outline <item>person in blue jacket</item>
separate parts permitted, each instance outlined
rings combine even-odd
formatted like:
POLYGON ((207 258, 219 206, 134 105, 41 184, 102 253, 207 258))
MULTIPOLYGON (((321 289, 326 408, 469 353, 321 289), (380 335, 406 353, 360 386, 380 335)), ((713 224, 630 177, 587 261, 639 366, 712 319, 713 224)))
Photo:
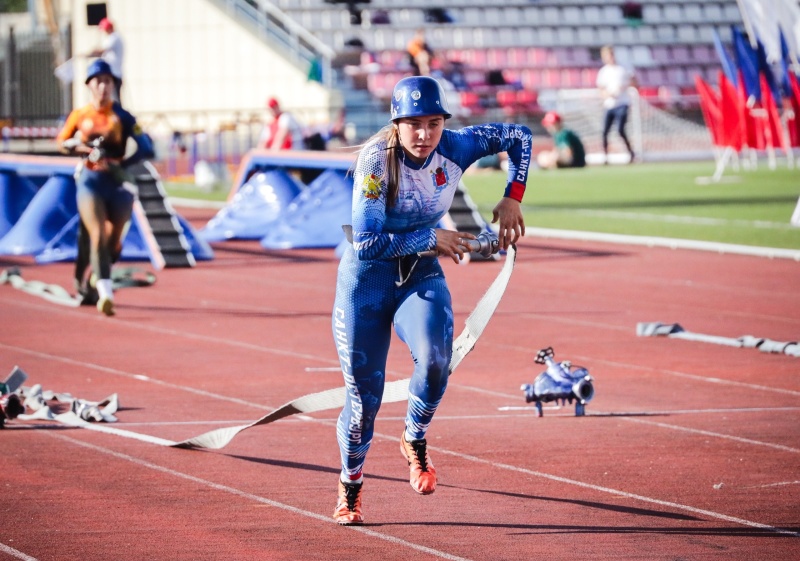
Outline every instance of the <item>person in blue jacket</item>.
POLYGON ((76 286, 81 294, 89 292, 89 287, 83 286, 83 277, 87 263, 86 254, 87 244, 93 279, 91 283, 97 292, 97 308, 105 315, 114 315, 114 306, 110 264, 120 256, 125 231, 131 216, 135 194, 125 182, 128 178, 124 169, 134 163, 154 156, 152 141, 141 129, 133 116, 114 101, 115 84, 111 68, 104 59, 96 59, 88 66, 86 82, 91 94, 90 103, 71 112, 56 139, 59 149, 64 153, 81 155, 83 159, 76 172, 77 201, 81 222, 79 237, 79 252, 76 262, 76 286), (136 143, 136 151, 126 158, 127 141, 132 138, 136 143))
POLYGON ((410 349, 415 368, 409 386, 408 408, 400 448, 409 466, 411 487, 422 496, 435 492, 436 472, 427 450, 426 433, 447 386, 454 328, 451 296, 437 257, 418 255, 429 250, 458 262, 469 252, 466 241, 475 235, 436 227, 449 209, 464 170, 483 156, 505 151, 508 156, 508 178, 503 196, 493 211, 493 223, 497 223, 499 247, 506 249, 525 233, 521 204, 531 162, 531 131, 525 126, 513 124, 485 124, 454 130, 444 128, 450 115, 444 90, 434 78, 413 75, 397 82, 392 94, 390 123, 365 143, 355 164, 352 218, 353 243, 344 252, 339 267, 331 326, 346 386, 346 402, 337 422, 337 438, 342 459, 334 518, 343 525, 364 523, 361 501, 364 463, 373 435, 375 418, 381 404, 392 326, 410 349))

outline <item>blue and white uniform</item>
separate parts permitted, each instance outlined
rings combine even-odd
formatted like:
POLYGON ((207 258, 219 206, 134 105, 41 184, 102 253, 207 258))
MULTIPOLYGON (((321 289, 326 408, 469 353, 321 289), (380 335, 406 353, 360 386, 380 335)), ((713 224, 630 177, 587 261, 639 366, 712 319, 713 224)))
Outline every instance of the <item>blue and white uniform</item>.
POLYGON ((387 209, 387 186, 384 178, 387 155, 386 141, 379 139, 363 148, 355 167, 352 221, 353 244, 346 249, 339 266, 332 329, 347 389, 346 403, 338 419, 337 436, 341 453, 343 473, 356 478, 360 474, 372 439, 375 419, 381 404, 392 325, 410 350, 415 366, 410 384, 406 432, 415 439, 422 439, 443 396, 448 380, 453 338, 453 316, 450 294, 438 258, 418 257, 416 253, 436 249, 436 226, 449 209, 464 170, 480 158, 500 152, 508 153, 508 181, 504 195, 522 201, 531 161, 531 132, 527 127, 513 124, 486 124, 455 130, 444 129, 438 146, 423 165, 416 164, 401 153, 400 180, 397 201, 387 209))

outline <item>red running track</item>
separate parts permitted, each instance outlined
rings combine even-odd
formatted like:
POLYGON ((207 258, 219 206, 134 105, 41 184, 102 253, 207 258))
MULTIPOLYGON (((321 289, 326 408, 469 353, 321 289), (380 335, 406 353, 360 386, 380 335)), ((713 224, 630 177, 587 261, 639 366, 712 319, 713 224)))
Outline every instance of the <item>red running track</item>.
MULTIPOLYGON (((224 450, 213 452, 178 450, 112 434, 45 423, 12 421, 0 435, 3 496, 0 502, 0 559, 231 560, 461 560, 577 559, 706 560, 797 559, 800 521, 800 358, 675 339, 635 336, 638 321, 679 322, 689 331, 732 337, 746 334, 795 342, 800 334, 800 263, 697 251, 527 238, 520 243, 516 268, 502 303, 472 354, 458 368, 428 436, 441 482, 434 496, 418 496, 409 488, 407 468, 398 447, 405 404, 384 405, 366 468, 364 507, 368 524, 361 528, 338 527, 332 520, 338 464, 334 410, 294 417, 243 432, 224 450), (597 391, 585 417, 575 417, 572 408, 546 409, 542 419, 526 406, 519 387, 542 371, 533 361, 537 349, 553 345, 557 358, 589 367, 597 391)), ((115 428, 178 441, 218 427, 245 423, 298 396, 342 385, 329 326, 337 262, 331 250, 265 252, 255 241, 216 244, 216 259, 193 268, 160 271, 155 286, 120 290, 117 317, 105 318, 91 308, 69 309, 0 285, 0 376, 17 364, 30 375, 27 383, 97 401, 117 391, 122 405, 115 428)), ((444 263, 455 302, 457 333, 502 263, 444 263)), ((69 285, 71 264, 36 266, 29 259, 0 258, 0 267, 21 264, 25 278, 69 285)), ((411 370, 407 349, 396 339, 390 354, 388 379, 406 378, 411 370)), ((204 225, 209 212, 185 210, 183 215, 204 225)))

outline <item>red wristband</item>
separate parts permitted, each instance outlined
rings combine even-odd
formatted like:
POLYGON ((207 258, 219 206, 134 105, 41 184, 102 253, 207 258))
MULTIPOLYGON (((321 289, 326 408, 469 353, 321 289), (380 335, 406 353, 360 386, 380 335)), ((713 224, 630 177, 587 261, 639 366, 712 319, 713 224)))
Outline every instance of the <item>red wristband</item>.
POLYGON ((504 196, 511 198, 521 203, 526 187, 525 185, 516 181, 514 181, 509 184, 507 188, 504 196))

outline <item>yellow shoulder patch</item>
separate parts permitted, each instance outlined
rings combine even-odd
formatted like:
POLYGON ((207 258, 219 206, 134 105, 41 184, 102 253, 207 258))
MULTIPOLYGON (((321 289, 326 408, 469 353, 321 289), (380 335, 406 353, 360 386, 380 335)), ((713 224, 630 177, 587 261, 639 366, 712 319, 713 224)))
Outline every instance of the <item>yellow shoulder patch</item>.
POLYGON ((371 174, 365 177, 363 183, 362 192, 365 197, 371 199, 379 199, 381 192, 381 185, 380 180, 375 174, 371 174))

